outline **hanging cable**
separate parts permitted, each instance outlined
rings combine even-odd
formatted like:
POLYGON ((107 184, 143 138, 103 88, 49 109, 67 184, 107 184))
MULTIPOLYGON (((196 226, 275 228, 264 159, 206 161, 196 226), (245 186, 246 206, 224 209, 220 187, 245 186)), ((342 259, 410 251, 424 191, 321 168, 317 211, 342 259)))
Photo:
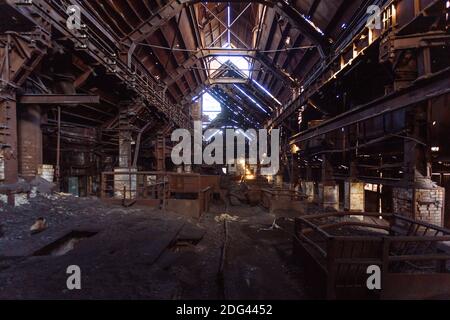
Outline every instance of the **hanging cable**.
MULTIPOLYGON (((203 50, 225 50, 227 49, 217 48, 194 49, 174 48, 157 45, 145 43, 139 43, 139 45, 162 50, 172 51, 189 52, 196 53, 203 50)), ((312 49, 318 47, 315 45, 312 45, 308 46, 302 46, 290 48, 277 49, 271 50, 246 49, 242 49, 241 51, 247 51, 261 53, 266 53, 287 52, 292 51, 312 49)), ((229 51, 231 52, 236 51, 240 51, 240 49, 233 49, 229 51)))

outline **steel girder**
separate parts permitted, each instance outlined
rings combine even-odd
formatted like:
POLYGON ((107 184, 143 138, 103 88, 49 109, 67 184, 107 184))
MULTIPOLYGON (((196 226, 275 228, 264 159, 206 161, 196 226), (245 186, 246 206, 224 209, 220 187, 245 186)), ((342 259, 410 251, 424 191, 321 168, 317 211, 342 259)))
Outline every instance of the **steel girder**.
MULTIPOLYGON (((121 49, 116 41, 107 46, 102 39, 105 37, 114 39, 114 36, 110 34, 105 28, 99 28, 103 26, 90 15, 83 15, 83 22, 87 25, 87 29, 94 27, 96 31, 89 33, 88 40, 81 36, 80 32, 69 30, 66 25, 67 16, 66 12, 66 8, 54 2, 50 2, 45 0, 33 0, 33 2, 27 5, 18 5, 14 0, 5 0, 6 3, 37 26, 43 28, 50 23, 52 27, 72 41, 79 50, 83 50, 87 52, 91 58, 106 68, 109 73, 128 85, 128 87, 140 97, 145 100, 147 104, 154 107, 166 117, 180 127, 191 128, 191 123, 188 116, 180 110, 179 106, 171 103, 167 98, 162 84, 155 81, 147 69, 138 62, 133 60, 131 68, 117 57, 116 52, 120 52, 121 49), (115 48, 111 48, 110 45, 115 45, 115 48)), ((75 0, 71 0, 71 3, 79 3, 75 0)))
MULTIPOLYGON (((49 46, 49 34, 43 29, 36 28, 31 32, 25 32, 21 33, 9 32, 0 35, 0 139, 0 144, 4 161, 4 180, 5 184, 13 184, 17 182, 18 178, 18 149, 17 126, 17 92, 20 87, 39 64, 46 52, 49 46)), ((15 205, 15 198, 13 193, 8 193, 8 204, 15 205)))
MULTIPOLYGON (((314 26, 311 22, 306 19, 306 17, 289 4, 284 1, 280 0, 255 0, 252 2, 258 3, 272 7, 280 14, 287 17, 290 23, 298 27, 306 37, 310 39, 314 44, 318 46, 320 54, 324 58, 328 51, 330 44, 328 40, 324 34, 314 26)), ((221 0, 179 0, 183 3, 189 5, 196 3, 203 2, 228 2, 243 3, 247 3, 250 1, 240 0, 225 1, 221 0)))
POLYGON ((49 105, 54 104, 58 105, 77 104, 96 104, 100 103, 100 97, 96 95, 69 94, 24 94, 19 97, 18 102, 21 104, 47 104, 49 105))
MULTIPOLYGON (((161 26, 174 17, 186 6, 202 2, 225 2, 248 3, 248 1, 240 0, 225 1, 221 0, 172 0, 158 11, 157 13, 142 23, 134 30, 121 40, 130 47, 129 54, 132 55, 138 43, 142 41, 147 37, 160 28, 161 26)), ((278 0, 254 0, 253 2, 258 3, 272 7, 278 12, 288 18, 291 24, 297 26, 314 44, 318 46, 320 53, 324 58, 330 44, 324 34, 319 31, 311 22, 307 20, 305 16, 299 12, 289 4, 284 1, 278 0)))
MULTIPOLYGON (((127 58, 128 65, 131 64, 133 54, 138 45, 163 25, 179 14, 182 9, 186 6, 201 2, 225 2, 217 0, 172 0, 158 11, 157 13, 142 23, 134 30, 121 40, 124 45, 128 47, 127 58)), ((322 58, 326 57, 330 44, 323 33, 317 28, 302 14, 290 5, 283 1, 277 0, 255 0, 254 2, 272 7, 280 14, 287 17, 290 23, 298 27, 318 48, 322 58)), ((274 68, 268 58, 260 54, 254 54, 254 58, 261 62, 267 68, 280 80, 293 84, 296 82, 281 70, 274 68)), ((196 53, 185 62, 182 67, 178 68, 173 79, 168 81, 168 85, 172 84, 184 74, 187 66, 192 66, 201 58, 200 53, 196 53)), ((248 3, 248 1, 238 0, 234 0, 230 2, 243 2, 248 3)))
POLYGON ((353 109, 324 122, 322 124, 293 136, 290 144, 303 142, 318 136, 326 134, 357 123, 372 118, 391 112, 446 94, 450 93, 450 67, 430 77, 417 82, 409 87, 378 99, 369 103, 353 109))
POLYGON ((208 79, 207 81, 210 86, 224 84, 222 85, 233 84, 245 84, 249 81, 247 79, 230 77, 218 77, 220 78, 216 78, 208 79))
MULTIPOLYGON (((231 78, 224 76, 224 73, 228 71, 232 71, 239 74, 239 70, 234 70, 234 68, 228 65, 223 65, 217 70, 214 78, 209 78, 195 88, 195 90, 188 95, 184 97, 183 101, 187 101, 191 99, 200 94, 207 87, 214 86, 218 86, 223 89, 225 88, 225 85, 232 84, 239 84, 246 85, 248 90, 249 88, 253 97, 253 98, 263 105, 272 109, 268 100, 263 98, 251 80, 243 77, 233 77, 231 78)), ((233 95, 241 95, 236 93, 233 95)))
POLYGON ((293 86, 297 86, 295 80, 286 73, 274 67, 270 62, 267 57, 260 53, 255 50, 224 49, 216 48, 208 48, 206 49, 201 49, 196 52, 187 59, 184 63, 171 73, 170 77, 169 77, 164 80, 166 84, 170 86, 178 80, 196 64, 200 59, 204 59, 209 57, 220 56, 235 56, 246 57, 254 59, 259 61, 263 66, 271 71, 274 76, 281 81, 289 84, 293 86))

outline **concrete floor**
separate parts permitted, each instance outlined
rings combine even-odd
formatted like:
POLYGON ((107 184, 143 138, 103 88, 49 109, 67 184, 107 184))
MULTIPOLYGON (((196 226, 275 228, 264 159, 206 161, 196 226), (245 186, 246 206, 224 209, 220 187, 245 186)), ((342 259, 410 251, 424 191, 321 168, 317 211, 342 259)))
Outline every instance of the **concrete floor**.
POLYGON ((282 229, 268 230, 276 217, 258 207, 239 206, 227 208, 218 204, 212 206, 211 210, 198 221, 189 219, 169 212, 140 207, 125 208, 107 205, 95 198, 76 198, 68 196, 39 197, 18 208, 11 209, 3 208, 0 214, 0 221, 4 234, 0 239, 0 299, 307 299, 304 286, 302 269, 293 263, 291 258, 293 220, 284 214, 277 214, 277 223, 282 229), (96 232, 94 236, 78 242, 73 250, 61 256, 34 256, 36 252, 74 230, 96 232), (69 291, 66 286, 66 268, 70 265, 80 265, 82 289, 69 291), (49 223, 47 231, 30 236, 29 228, 38 217, 45 217, 49 223), (237 220, 223 222, 218 218, 225 212, 237 220), (225 238, 225 260, 222 260, 225 238))

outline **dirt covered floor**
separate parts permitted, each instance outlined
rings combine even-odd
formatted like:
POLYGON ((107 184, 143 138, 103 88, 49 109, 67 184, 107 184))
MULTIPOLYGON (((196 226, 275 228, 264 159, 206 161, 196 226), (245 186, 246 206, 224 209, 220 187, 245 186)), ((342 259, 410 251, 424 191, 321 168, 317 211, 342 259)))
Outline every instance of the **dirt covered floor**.
POLYGON ((0 299, 308 299, 303 286, 303 271, 291 261, 293 221, 289 214, 278 213, 275 217, 260 207, 234 206, 227 208, 219 204, 213 205, 210 211, 199 220, 190 220, 182 216, 160 210, 135 206, 128 208, 104 204, 96 198, 79 198, 59 194, 47 196, 39 195, 15 208, 2 207, 0 213, 0 299), (70 264, 81 267, 81 290, 68 290, 66 282, 69 275, 65 272, 70 264), (48 227, 45 231, 31 236, 29 228, 39 217, 46 218, 48 227), (272 227, 275 218, 277 223, 272 227))

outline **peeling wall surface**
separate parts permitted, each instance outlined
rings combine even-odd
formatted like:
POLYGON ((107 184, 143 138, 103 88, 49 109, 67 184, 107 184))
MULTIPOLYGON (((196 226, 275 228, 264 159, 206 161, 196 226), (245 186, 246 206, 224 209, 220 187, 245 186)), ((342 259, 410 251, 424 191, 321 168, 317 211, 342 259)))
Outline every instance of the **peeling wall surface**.
POLYGON ((395 188, 393 191, 393 203, 395 212, 401 214, 433 224, 443 226, 443 225, 445 190, 444 188, 437 187, 432 189, 415 189, 395 188))
POLYGON ((345 198, 344 209, 351 211, 357 211, 364 212, 365 208, 365 196, 364 183, 358 182, 350 182, 346 181, 344 185, 345 191, 345 198))

